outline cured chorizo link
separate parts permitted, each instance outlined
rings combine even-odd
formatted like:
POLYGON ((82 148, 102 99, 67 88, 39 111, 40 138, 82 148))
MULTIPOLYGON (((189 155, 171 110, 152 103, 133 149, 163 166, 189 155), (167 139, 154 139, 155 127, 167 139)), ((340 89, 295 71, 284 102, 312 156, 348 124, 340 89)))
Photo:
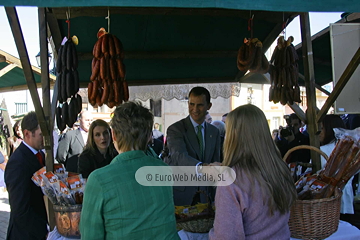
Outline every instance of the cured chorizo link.
POLYGON ((106 82, 104 82, 103 90, 101 99, 101 103, 103 104, 107 104, 109 96, 109 90, 108 83, 106 82))
POLYGON ((114 91, 114 101, 116 104, 120 104, 121 102, 120 103, 121 98, 120 95, 121 93, 119 87, 119 83, 121 82, 117 81, 114 81, 113 85, 114 91))
POLYGON ((95 65, 93 69, 92 67, 92 74, 90 78, 91 81, 95 81, 99 74, 100 70, 100 61, 102 60, 98 60, 94 58, 96 60, 92 62, 95 62, 95 65))
POLYGON ((108 34, 104 34, 101 38, 103 38, 101 48, 101 50, 103 54, 105 53, 109 53, 109 36, 108 34))
POLYGON ((109 34, 108 35, 108 42, 109 52, 111 57, 114 58, 116 57, 116 51, 113 37, 114 37, 113 35, 109 34))
POLYGON ((88 85, 88 98, 90 101, 93 100, 92 95, 93 87, 94 83, 92 82, 91 81, 88 85))
POLYGON ((114 41, 116 56, 117 54, 119 58, 122 59, 124 58, 123 49, 123 47, 121 42, 114 34, 113 36, 113 41, 114 41))
POLYGON ((121 60, 119 59, 115 60, 117 61, 117 67, 120 79, 121 78, 125 78, 125 67, 121 60))
POLYGON ((112 80, 116 80, 117 78, 116 62, 116 60, 114 59, 110 59, 109 64, 111 65, 109 66, 110 72, 110 77, 112 80))
POLYGON ((252 72, 256 72, 260 71, 262 64, 261 65, 262 59, 262 51, 261 47, 255 47, 254 54, 254 58, 252 63, 249 69, 252 72))
POLYGON ((96 97, 96 104, 99 106, 97 107, 101 107, 103 104, 101 101, 101 95, 102 93, 100 89, 97 90, 99 91, 96 97))
POLYGON ((106 68, 106 61, 105 57, 102 57, 100 60, 100 78, 104 80, 104 79, 108 78, 106 76, 107 71, 106 68))
POLYGON ((125 102, 128 101, 129 97, 129 91, 127 82, 124 80, 122 83, 123 95, 123 99, 125 102))
POLYGON ((92 93, 91 96, 91 100, 96 101, 96 99, 98 91, 99 85, 99 81, 97 80, 96 79, 93 83, 92 93))
POLYGON ((100 59, 102 56, 102 45, 103 37, 100 37, 96 43, 94 47, 95 49, 94 48, 95 52, 95 58, 100 59))
MULTIPOLYGON (((106 57, 108 58, 105 58, 105 62, 106 70, 105 78, 102 80, 109 80, 107 79, 111 78, 110 69, 110 61, 111 61, 110 57, 106 57)), ((108 52, 107 55, 109 56, 108 52)))
POLYGON ((109 84, 109 91, 108 104, 109 102, 108 106, 111 108, 110 106, 109 106, 110 102, 114 102, 114 87, 113 82, 110 81, 109 84))

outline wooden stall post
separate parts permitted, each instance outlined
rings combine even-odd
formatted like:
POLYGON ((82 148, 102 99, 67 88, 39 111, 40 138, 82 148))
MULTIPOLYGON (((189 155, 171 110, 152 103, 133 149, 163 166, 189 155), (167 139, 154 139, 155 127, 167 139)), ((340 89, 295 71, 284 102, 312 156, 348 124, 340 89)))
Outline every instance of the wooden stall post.
MULTIPOLYGON (((50 91, 49 65, 48 58, 48 52, 47 29, 47 25, 46 12, 44 8, 38 8, 39 30, 40 47, 41 67, 42 96, 43 98, 43 107, 45 118, 46 123, 49 127, 47 132, 43 132, 44 140, 44 146, 46 153, 46 171, 53 171, 53 164, 54 160, 53 147, 54 146, 53 141, 53 119, 51 116, 50 91)), ((48 216, 49 224, 52 230, 55 225, 55 220, 53 208, 52 204, 48 198, 46 198, 46 204, 48 216)))
MULTIPOLYGON (((315 80, 313 54, 311 39, 309 13, 300 13, 300 19, 301 29, 303 54, 304 68, 305 82, 307 101, 307 112, 306 116, 307 122, 307 127, 309 135, 310 141, 310 145, 319 148, 320 145, 318 137, 315 134, 318 128, 316 120, 316 103, 315 80)), ((313 173, 321 169, 320 155, 314 151, 311 151, 312 167, 313 173)))

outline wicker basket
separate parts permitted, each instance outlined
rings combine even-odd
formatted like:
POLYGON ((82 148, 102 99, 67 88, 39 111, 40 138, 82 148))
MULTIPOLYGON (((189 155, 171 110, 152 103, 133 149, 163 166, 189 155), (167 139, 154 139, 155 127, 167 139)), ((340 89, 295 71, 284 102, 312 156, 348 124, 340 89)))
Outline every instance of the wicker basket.
POLYGON ((323 239, 327 237, 336 232, 338 227, 340 216, 340 211, 341 199, 342 193, 340 189, 335 189, 335 196, 328 198, 308 200, 296 200, 296 201, 291 208, 290 213, 289 226, 291 234, 291 237, 295 238, 304 239, 323 239))
MULTIPOLYGON (((296 200, 291 208, 290 213, 289 226, 291 234, 291 237, 302 239, 322 239, 326 238, 337 231, 340 217, 340 211, 342 191, 336 187, 334 195, 329 198, 306 200, 296 200)), ((293 148, 288 151, 283 158, 284 162, 292 152, 301 149, 307 149, 315 151, 324 156, 327 161, 328 157, 324 152, 312 146, 302 145, 293 148)))
POLYGON ((210 197, 203 191, 198 191, 195 195, 200 193, 205 194, 207 195, 208 205, 208 212, 205 214, 201 214, 183 219, 177 219, 177 229, 182 229, 188 232, 199 233, 207 233, 213 226, 215 214, 214 210, 213 210, 210 197))

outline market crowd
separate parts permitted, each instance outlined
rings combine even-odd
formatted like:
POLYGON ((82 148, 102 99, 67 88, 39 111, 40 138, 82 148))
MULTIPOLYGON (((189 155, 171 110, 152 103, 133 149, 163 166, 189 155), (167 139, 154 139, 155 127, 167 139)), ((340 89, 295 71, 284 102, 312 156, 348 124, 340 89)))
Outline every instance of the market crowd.
MULTIPOLYGON (((287 119, 289 127, 271 133, 267 120, 262 110, 251 104, 241 106, 223 115, 221 120, 213 121, 209 111, 212 106, 209 90, 202 87, 194 87, 188 94, 188 107, 189 115, 168 127, 166 137, 159 129, 159 124, 154 122, 154 117, 150 110, 138 102, 127 102, 115 108, 110 124, 100 119, 95 120, 89 111, 81 111, 78 123, 74 128, 59 136, 58 146, 56 148, 56 161, 63 164, 68 171, 79 173, 87 179, 79 228, 83 239, 180 239, 177 231, 174 206, 188 205, 199 202, 207 202, 207 196, 197 194, 200 189, 215 201, 215 218, 213 228, 208 232, 209 239, 290 239, 290 232, 288 224, 290 207, 297 197, 294 181, 287 164, 293 162, 310 162, 309 152, 293 154, 287 163, 282 158, 285 152, 296 145, 309 143, 300 119, 294 114, 287 119), (136 181, 135 174, 138 169, 145 166, 158 166, 192 166, 198 174, 202 174, 202 166, 228 166, 236 172, 236 180, 228 186, 208 187, 186 186, 143 186, 136 181)), ((35 112, 28 112, 19 123, 15 124, 9 155, 5 170, 5 182, 11 208, 7 239, 46 239, 49 232, 46 210, 41 189, 32 182, 31 178, 35 172, 45 165, 43 136, 35 112)), ((335 141, 330 129, 334 127, 344 127, 340 118, 332 116, 324 118, 319 136, 325 150, 331 152, 335 141)), ((349 213, 346 206, 344 204, 344 213, 349 213)))

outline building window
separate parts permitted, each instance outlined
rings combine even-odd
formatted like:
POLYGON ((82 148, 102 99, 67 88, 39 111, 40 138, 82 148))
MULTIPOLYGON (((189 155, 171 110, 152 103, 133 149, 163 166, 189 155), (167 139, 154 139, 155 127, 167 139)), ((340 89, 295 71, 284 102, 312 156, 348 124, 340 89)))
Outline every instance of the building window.
POLYGON ((280 117, 273 117, 273 125, 275 129, 279 129, 280 121, 280 117))
POLYGON ((153 112, 154 117, 161 117, 161 99, 157 100, 150 99, 150 107, 152 114, 153 112))
POLYGON ((15 103, 16 111, 16 115, 24 113, 27 113, 28 111, 27 107, 27 103, 15 103))

